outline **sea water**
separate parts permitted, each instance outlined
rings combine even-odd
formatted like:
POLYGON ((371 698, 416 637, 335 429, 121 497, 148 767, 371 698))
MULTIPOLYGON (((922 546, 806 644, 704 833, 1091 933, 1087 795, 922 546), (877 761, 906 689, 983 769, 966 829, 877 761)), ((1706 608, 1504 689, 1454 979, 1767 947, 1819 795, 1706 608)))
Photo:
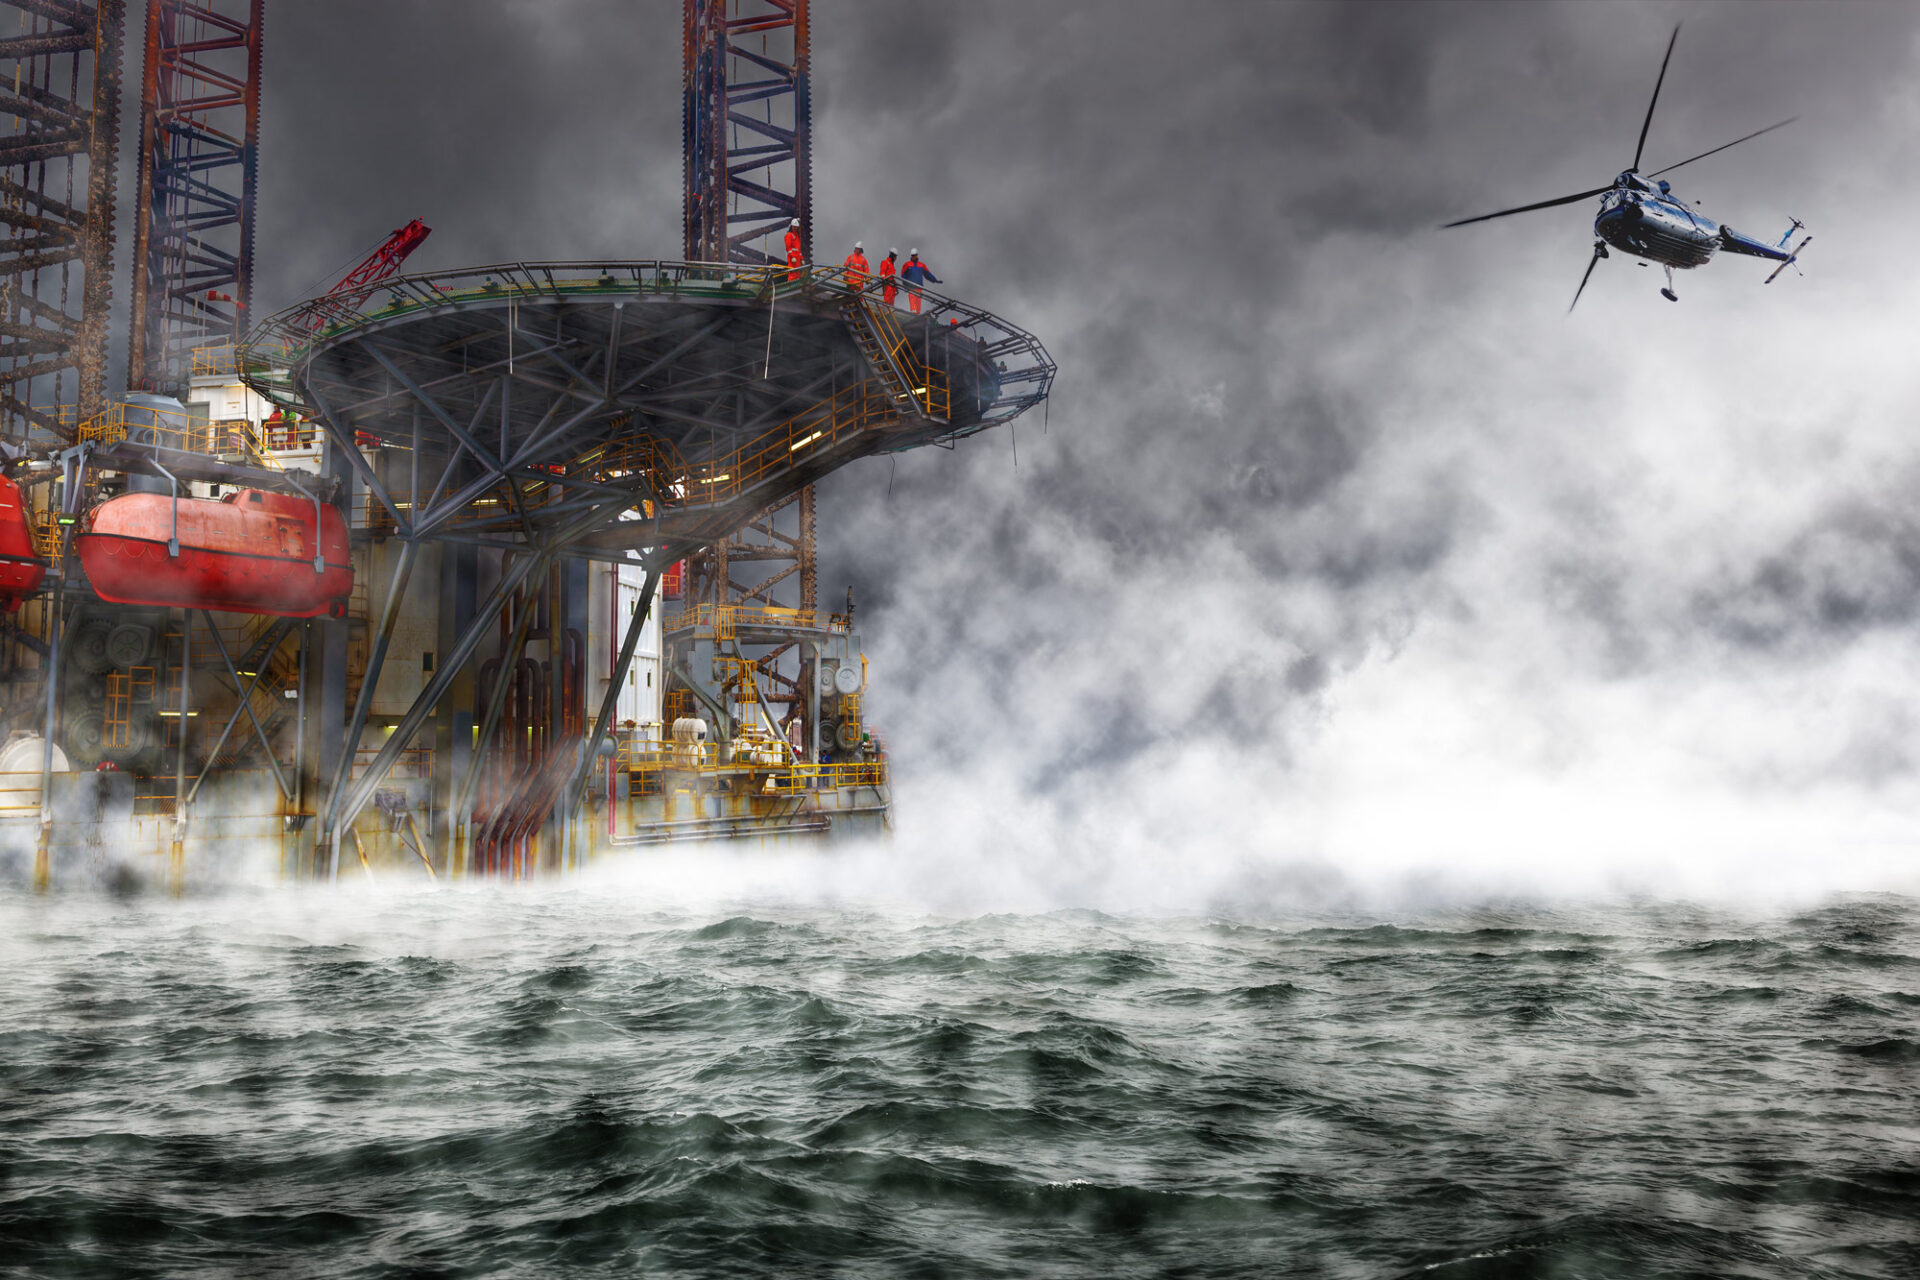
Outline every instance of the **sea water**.
POLYGON ((836 903, 736 902, 672 908, 581 887, 231 891, 182 898, 0 890, 0 1276, 747 1276, 1920 1277, 1920 900, 1870 894, 1770 912, 1660 902, 1124 917, 1079 911, 947 916, 836 903))

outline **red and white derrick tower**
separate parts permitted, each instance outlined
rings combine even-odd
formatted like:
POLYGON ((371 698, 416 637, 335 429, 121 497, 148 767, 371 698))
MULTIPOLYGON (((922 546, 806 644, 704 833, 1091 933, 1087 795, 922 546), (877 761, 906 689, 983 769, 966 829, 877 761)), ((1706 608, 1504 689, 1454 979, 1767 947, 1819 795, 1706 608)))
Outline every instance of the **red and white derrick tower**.
POLYGON ((233 343, 248 325, 252 286, 263 0, 148 0, 128 365, 128 385, 162 390, 184 383, 193 348, 233 343))
MULTIPOLYGON (((760 263, 785 261, 783 238, 792 219, 799 219, 804 259, 813 262, 809 0, 685 0, 684 93, 685 254, 689 261, 760 263)), ((810 484, 694 558, 689 579, 717 607, 795 607, 806 616, 818 610, 815 493, 810 484)), ((794 707, 804 702, 796 646, 789 641, 753 656, 772 701, 794 707)))
POLYGON ((785 259, 763 247, 769 236, 777 249, 791 219, 799 218, 805 256, 812 261, 811 105, 809 0, 685 0, 684 88, 685 254, 688 261, 761 263, 785 259))

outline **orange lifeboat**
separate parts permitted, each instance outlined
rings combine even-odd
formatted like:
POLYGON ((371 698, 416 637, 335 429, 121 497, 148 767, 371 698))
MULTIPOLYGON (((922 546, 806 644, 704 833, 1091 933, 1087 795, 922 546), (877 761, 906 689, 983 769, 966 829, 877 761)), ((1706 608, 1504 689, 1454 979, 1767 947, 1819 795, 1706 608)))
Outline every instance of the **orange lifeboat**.
POLYGON ((19 608, 23 598, 37 590, 43 581, 47 566, 36 552, 20 491, 11 479, 0 475, 0 611, 13 612, 19 608))
POLYGON ((92 587, 103 600, 126 604, 195 608, 296 617, 343 616, 353 582, 347 531, 338 509, 328 504, 316 504, 310 499, 258 490, 241 490, 216 500, 184 498, 177 501, 165 493, 128 493, 91 509, 73 540, 92 587), (177 555, 170 547, 177 536, 177 555))

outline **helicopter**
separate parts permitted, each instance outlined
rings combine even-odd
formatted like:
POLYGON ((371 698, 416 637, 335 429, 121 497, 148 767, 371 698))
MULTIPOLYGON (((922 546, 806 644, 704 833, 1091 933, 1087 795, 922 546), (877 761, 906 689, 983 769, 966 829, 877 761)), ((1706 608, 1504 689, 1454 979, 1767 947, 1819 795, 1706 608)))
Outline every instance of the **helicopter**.
POLYGON ((1680 29, 1675 24, 1640 133, 1632 165, 1606 186, 1443 224, 1443 230, 1601 197, 1595 220, 1593 252, 1569 308, 1571 314, 1599 261, 1610 257, 1610 247, 1665 268, 1666 286, 1659 291, 1668 301, 1679 301, 1673 287, 1673 272, 1703 266, 1718 252, 1762 258, 1779 264, 1763 283, 1770 283, 1791 264, 1798 273, 1797 256, 1813 240, 1810 234, 1789 250, 1786 243, 1805 225, 1795 218, 1778 244, 1769 244, 1702 215, 1674 193, 1662 175, 1791 124, 1795 116, 1643 176, 1639 170, 1650 126, 1680 29))

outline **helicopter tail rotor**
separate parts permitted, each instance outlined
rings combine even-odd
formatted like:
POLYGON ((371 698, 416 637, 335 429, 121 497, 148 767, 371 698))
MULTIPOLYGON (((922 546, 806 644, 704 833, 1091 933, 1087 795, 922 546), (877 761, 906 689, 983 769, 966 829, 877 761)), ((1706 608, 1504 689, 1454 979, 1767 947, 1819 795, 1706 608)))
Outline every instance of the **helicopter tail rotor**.
MULTIPOLYGON (((1770 284, 1789 266, 1793 266, 1798 274, 1804 274, 1799 272, 1797 265, 1797 259, 1800 253, 1811 241, 1813 237, 1809 234, 1792 250, 1790 256, 1782 262, 1767 278, 1763 283, 1770 284)), ((1801 225, 1796 221, 1796 227, 1801 225)))

